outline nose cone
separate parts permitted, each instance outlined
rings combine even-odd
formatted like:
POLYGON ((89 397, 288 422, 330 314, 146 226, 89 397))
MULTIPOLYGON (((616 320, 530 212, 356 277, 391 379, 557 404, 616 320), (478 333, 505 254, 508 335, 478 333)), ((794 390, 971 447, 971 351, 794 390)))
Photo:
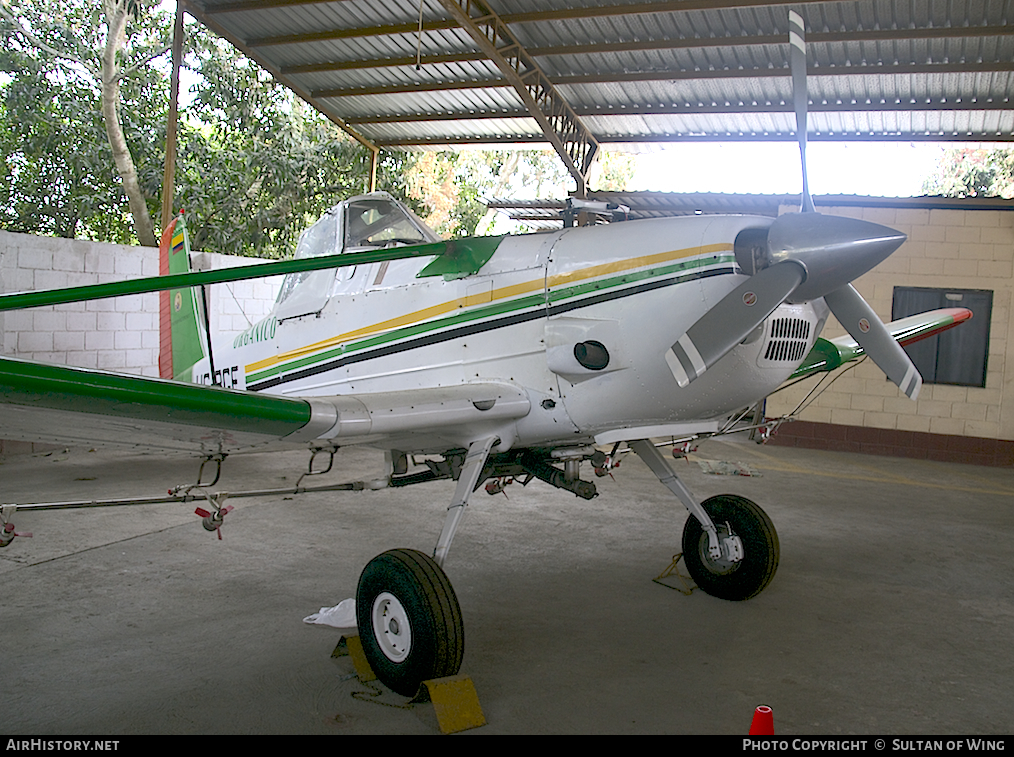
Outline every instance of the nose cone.
POLYGON ((858 219, 809 213, 781 215, 771 226, 768 235, 768 252, 770 264, 791 260, 803 265, 807 273, 804 281, 792 294, 790 302, 803 302, 818 298, 849 283, 874 267, 899 248, 908 236, 891 228, 858 219))

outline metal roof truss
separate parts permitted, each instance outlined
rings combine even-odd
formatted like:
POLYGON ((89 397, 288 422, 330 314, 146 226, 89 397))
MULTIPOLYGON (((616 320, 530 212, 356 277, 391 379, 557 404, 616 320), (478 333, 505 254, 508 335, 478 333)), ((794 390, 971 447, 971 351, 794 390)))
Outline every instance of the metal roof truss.
POLYGON ((787 39, 787 11, 791 7, 804 17, 807 33, 811 140, 886 139, 956 141, 1014 141, 1014 0, 795 0, 664 0, 657 2, 563 0, 181 0, 190 14, 237 46, 281 81, 359 140, 373 148, 413 148, 471 144, 548 144, 555 149, 581 187, 600 144, 626 149, 668 140, 795 140, 787 39))

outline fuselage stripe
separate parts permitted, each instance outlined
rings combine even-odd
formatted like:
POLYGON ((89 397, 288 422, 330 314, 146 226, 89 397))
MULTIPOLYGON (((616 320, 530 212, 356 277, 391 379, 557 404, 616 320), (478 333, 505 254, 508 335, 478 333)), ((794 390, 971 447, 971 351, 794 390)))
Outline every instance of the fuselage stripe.
MULTIPOLYGON (((542 294, 524 311, 491 320, 485 320, 408 339, 404 339, 372 349, 338 352, 335 358, 257 380, 248 380, 247 389, 257 391, 268 389, 342 367, 354 363, 386 356, 484 332, 507 327, 528 321, 556 315, 597 304, 695 280, 736 273, 738 269, 724 260, 722 265, 666 278, 657 278, 620 289, 615 287, 605 291, 592 289, 585 294, 586 287, 580 287, 583 295, 553 303, 555 293, 551 292, 549 305, 542 294)), ((496 314, 487 312, 487 316, 496 314)))
MULTIPOLYGON (((246 365, 247 384, 256 385, 269 377, 298 370, 320 362, 330 361, 341 355, 370 348, 394 340, 400 340, 413 335, 445 328, 461 323, 479 320, 508 312, 546 305, 546 292, 543 284, 536 293, 510 300, 502 299, 491 304, 465 309, 459 306, 454 314, 442 319, 423 319, 406 316, 352 332, 356 334, 371 334, 366 338, 352 343, 344 342, 348 334, 270 359, 246 365), (396 321, 405 323, 399 328, 380 328, 396 321), (320 345, 330 345, 330 349, 320 350, 320 345)), ((732 257, 728 255, 711 255, 656 268, 632 272, 604 279, 596 279, 579 284, 549 289, 549 305, 557 301, 628 284, 637 281, 665 276, 677 272, 731 262, 732 257)), ((498 292, 520 293, 531 288, 526 284, 501 288, 498 292)), ((575 282, 576 276, 567 273, 566 280, 575 282)), ((602 272, 603 266, 583 270, 602 272)), ((428 313, 430 308, 409 315, 428 313)))
MULTIPOLYGON (((541 278, 499 288, 492 292, 485 301, 502 302, 522 295, 534 293, 543 297, 547 288, 551 291, 556 287, 573 286, 578 282, 667 262, 709 254, 713 257, 677 264, 676 269, 691 265, 714 264, 717 253, 727 253, 732 247, 727 244, 712 244, 699 247, 672 251, 618 261, 554 275, 548 279, 541 278)), ((327 359, 330 355, 324 351, 348 344, 351 340, 389 332, 480 304, 474 296, 448 301, 333 337, 248 364, 244 369, 257 381, 257 374, 285 363, 281 370, 288 370, 298 366, 293 362, 311 356, 313 360, 327 359)), ((675 268, 663 267, 634 275, 662 275, 675 268)), ((616 281, 616 278, 594 284, 599 287, 616 281)))
MULTIPOLYGON (((443 319, 412 322, 398 329, 374 330, 373 335, 356 342, 338 344, 323 352, 319 351, 268 368, 259 372, 253 369, 254 364, 248 365, 246 371, 248 385, 256 385, 269 377, 302 369, 321 362, 329 361, 346 354, 375 347, 391 341, 398 340, 468 322, 481 320, 513 311, 546 307, 546 291, 541 287, 537 293, 511 300, 505 300, 479 307, 460 309, 453 315, 443 319)), ((656 278, 678 272, 730 262, 731 256, 712 256, 682 262, 605 279, 597 279, 567 287, 560 287, 549 290, 549 306, 558 301, 629 284, 640 280, 656 278)), ((513 288, 505 287, 501 291, 513 288)))

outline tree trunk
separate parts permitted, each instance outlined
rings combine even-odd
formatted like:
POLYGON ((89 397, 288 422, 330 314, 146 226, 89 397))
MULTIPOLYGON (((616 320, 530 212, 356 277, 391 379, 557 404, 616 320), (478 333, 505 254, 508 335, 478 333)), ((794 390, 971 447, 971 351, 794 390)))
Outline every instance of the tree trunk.
POLYGON ((128 16, 126 0, 105 0, 104 6, 107 28, 107 36, 102 58, 102 113, 115 164, 123 183, 123 187, 134 222, 135 232, 141 245, 158 247, 158 243, 152 221, 139 183, 136 169, 125 139, 119 116, 120 86, 117 53, 125 44, 125 35, 128 16))

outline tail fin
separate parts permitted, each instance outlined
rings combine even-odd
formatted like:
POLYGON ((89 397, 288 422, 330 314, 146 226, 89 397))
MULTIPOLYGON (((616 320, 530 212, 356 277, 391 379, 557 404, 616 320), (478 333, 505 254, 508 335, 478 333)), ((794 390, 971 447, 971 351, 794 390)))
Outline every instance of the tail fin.
MULTIPOLYGON (((160 377, 190 380, 191 367, 206 355, 200 317, 198 299, 191 287, 160 292, 160 338, 159 371, 160 377)), ((159 250, 160 275, 189 272, 190 268, 189 258, 190 242, 182 212, 173 219, 162 234, 159 250)))

